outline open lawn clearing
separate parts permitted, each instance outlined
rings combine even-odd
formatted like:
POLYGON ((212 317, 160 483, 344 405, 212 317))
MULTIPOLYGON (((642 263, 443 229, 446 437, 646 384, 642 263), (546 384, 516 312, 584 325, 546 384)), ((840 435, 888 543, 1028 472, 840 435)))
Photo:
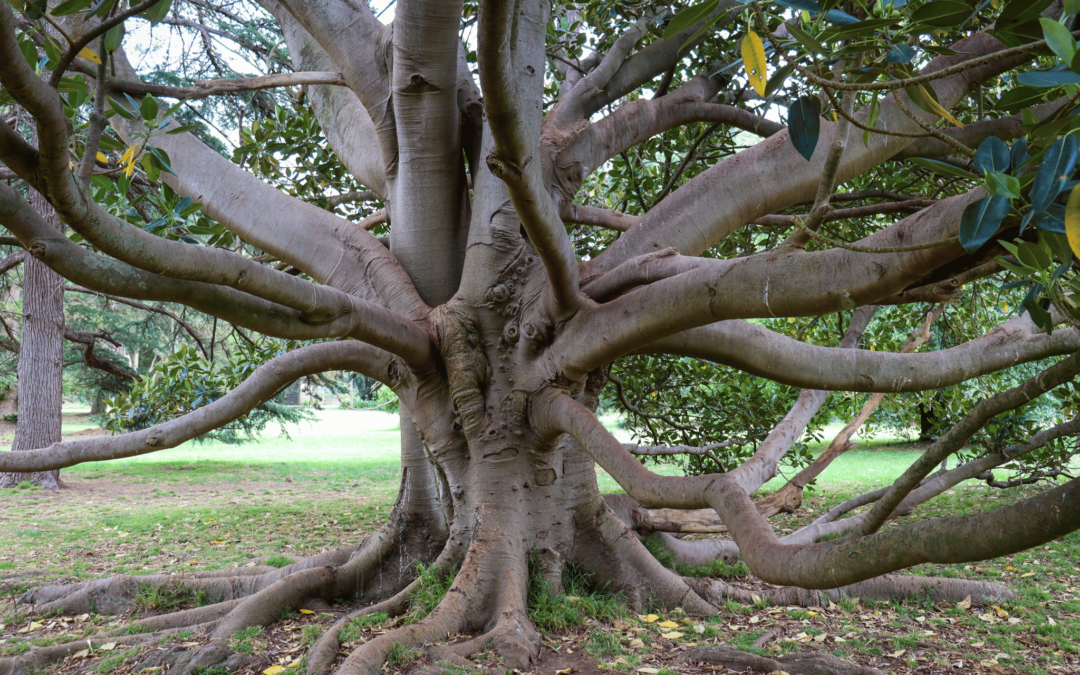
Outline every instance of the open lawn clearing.
MULTIPOLYGON (((396 418, 382 413, 329 410, 317 412, 319 423, 287 440, 268 433, 260 443, 233 447, 218 443, 196 444, 105 465, 89 465, 62 472, 68 488, 56 494, 25 488, 0 494, 0 577, 5 585, 0 650, 6 656, 29 648, 127 626, 130 617, 17 617, 9 599, 44 581, 93 579, 110 574, 181 573, 266 562, 279 565, 362 538, 388 517, 399 477, 396 418)), ((533 597, 533 618, 546 634, 537 671, 548 675, 573 667, 574 672, 708 673, 721 671, 687 661, 689 650, 709 644, 732 644, 745 650, 767 632, 779 634, 758 652, 772 656, 811 648, 892 673, 1080 673, 1080 575, 1080 536, 1074 534, 1046 547, 997 560, 968 565, 925 565, 909 573, 999 581, 1018 591, 1018 599, 992 607, 935 606, 916 601, 901 603, 846 602, 812 609, 730 604, 722 616, 701 620, 671 612, 657 612, 658 619, 630 613, 617 601, 573 578, 565 598, 533 597)), ((847 454, 832 465, 797 514, 776 517, 778 532, 793 530, 844 499, 887 481, 912 460, 918 452, 899 445, 847 454)), ((253 675, 276 665, 301 674, 303 648, 348 608, 343 606, 315 607, 312 614, 286 613, 280 623, 234 638, 236 650, 253 658, 235 672, 253 675)), ((193 649, 203 638, 181 634, 165 642, 128 648, 123 645, 62 662, 49 673, 137 673, 152 666, 152 655, 176 648, 193 649)), ((918 517, 945 516, 1022 499, 1025 488, 1002 491, 976 486, 955 489, 925 506, 918 517)), ((747 574, 743 565, 717 565, 708 569, 682 569, 683 574, 720 576, 737 587, 759 592, 769 587, 747 574)), ((194 596, 170 597, 147 593, 145 613, 208 601, 194 596)), ((350 634, 352 644, 372 637, 409 618, 366 622, 350 634)), ((415 669, 415 654, 401 653, 391 668, 395 673, 415 669)), ((488 652, 476 656, 476 665, 495 670, 499 665, 488 652)))

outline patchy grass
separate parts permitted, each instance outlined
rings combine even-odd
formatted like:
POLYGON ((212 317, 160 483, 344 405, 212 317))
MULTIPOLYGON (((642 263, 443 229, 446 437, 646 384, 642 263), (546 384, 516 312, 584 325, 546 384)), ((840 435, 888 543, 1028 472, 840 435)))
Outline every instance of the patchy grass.
MULTIPOLYGON (((254 564, 285 566, 302 557, 358 541, 386 520, 399 479, 397 419, 379 412, 319 411, 319 426, 296 433, 291 441, 269 435, 262 443, 245 446, 192 445, 135 459, 63 471, 70 488, 55 494, 33 489, 0 492, 0 612, 0 654, 6 656, 108 630, 131 634, 130 617, 33 617, 17 616, 5 600, 51 579, 91 579, 114 573, 144 574, 181 572, 254 564)), ((843 602, 818 609, 729 604, 718 617, 701 619, 674 612, 656 612, 657 618, 629 613, 620 599, 569 569, 562 594, 555 597, 535 578, 529 589, 529 613, 544 635, 541 673, 572 668, 586 674, 602 669, 631 674, 641 667, 676 673, 706 673, 679 660, 687 647, 718 643, 749 649, 755 639, 778 627, 785 633, 759 651, 771 655, 815 648, 898 675, 947 672, 1039 675, 1080 674, 1080 535, 1074 534, 1044 547, 1000 559, 967 565, 922 565, 909 573, 997 581, 1019 592, 1015 600, 993 607, 960 607, 917 600, 900 603, 843 602)), ((780 535, 794 530, 843 500, 884 483, 904 470, 919 450, 894 443, 868 443, 838 460, 807 494, 801 512, 772 520, 780 535)), ((290 675, 304 672, 303 651, 350 607, 340 606, 313 616, 287 610, 277 624, 231 636, 234 650, 269 659, 239 672, 250 675, 279 664, 290 675)), ((453 576, 435 576, 426 567, 409 616, 394 620, 382 613, 355 619, 339 634, 343 655, 362 642, 429 613, 446 593, 453 576)), ((158 650, 201 644, 202 636, 180 632, 148 646, 101 651, 45 670, 54 673, 137 673, 142 662, 158 650)), ((915 518, 959 515, 1015 502, 1037 491, 1029 487, 1000 491, 977 485, 956 488, 920 508, 915 518)), ((661 561, 685 576, 711 576, 753 591, 768 588, 740 563, 690 567, 676 565, 655 541, 645 542, 661 561)), ((140 611, 157 613, 211 602, 212 598, 147 587, 139 590, 140 611)), ((402 673, 417 656, 402 649, 389 670, 402 673)), ((473 661, 482 668, 501 667, 489 652, 473 661)), ((601 475, 601 490, 613 490, 613 482, 601 475)), ((219 669, 203 669, 203 675, 222 675, 219 669)))

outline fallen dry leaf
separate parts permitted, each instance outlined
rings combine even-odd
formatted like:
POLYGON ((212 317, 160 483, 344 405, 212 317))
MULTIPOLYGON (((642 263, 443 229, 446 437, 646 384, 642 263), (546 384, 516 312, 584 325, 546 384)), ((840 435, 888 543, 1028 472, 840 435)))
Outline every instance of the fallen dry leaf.
POLYGON ((670 630, 676 628, 680 625, 673 621, 667 620, 656 624, 661 628, 670 630))
POLYGON ((638 617, 644 622, 647 623, 652 623, 658 621, 660 617, 654 614, 650 614, 638 617))
POLYGON ((666 639, 677 639, 683 637, 683 633, 676 631, 664 633, 660 636, 666 639))

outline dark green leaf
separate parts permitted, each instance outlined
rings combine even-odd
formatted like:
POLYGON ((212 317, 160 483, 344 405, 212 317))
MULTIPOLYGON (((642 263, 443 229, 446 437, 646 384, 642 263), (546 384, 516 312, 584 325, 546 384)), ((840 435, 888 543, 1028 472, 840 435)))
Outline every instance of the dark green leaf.
POLYGON ((166 17, 173 0, 164 0, 152 6, 141 15, 150 21, 151 26, 155 26, 166 17))
POLYGON ((805 47, 811 52, 822 54, 828 53, 828 49, 799 27, 789 23, 786 26, 789 33, 805 47))
POLYGON ((977 175, 944 162, 937 160, 925 158, 915 158, 910 161, 923 168, 947 177, 959 178, 978 179, 977 175))
POLYGON ((973 162, 975 168, 979 173, 1008 171, 1010 166, 1010 153, 1004 142, 995 136, 990 136, 980 145, 975 154, 973 162))
POLYGON ((916 55, 915 49, 904 43, 896 43, 886 54, 886 61, 890 63, 902 63, 906 64, 912 61, 916 55))
POLYGON ((965 3, 954 0, 933 0, 913 12, 910 19, 914 22, 937 28, 951 28, 960 24, 972 14, 972 8, 965 3))
POLYGON ((1069 135, 1055 142, 1046 152, 1034 179, 1029 196, 1035 214, 1039 214, 1045 211, 1054 200, 1070 178, 1075 167, 1080 150, 1076 136, 1069 135))
POLYGON ((1028 108, 1041 102, 1045 99, 1046 92, 1039 88, 1025 87, 1015 87, 1004 93, 1000 98, 995 101, 991 100, 992 105, 997 109, 1006 111, 1012 113, 1023 109, 1028 108))
POLYGON ((121 46, 124 35, 124 24, 122 23, 111 28, 105 33, 104 42, 104 48, 107 54, 114 52, 121 46))
POLYGON ((812 0, 775 0, 776 4, 793 9, 808 11, 814 13, 820 13, 825 10, 812 0))
POLYGON ((968 253, 973 253, 997 233, 1005 216, 1009 213, 1010 206, 1008 200, 1003 197, 996 195, 983 198, 967 207, 962 216, 959 232, 960 242, 968 253))
POLYGON ((817 97, 801 96, 789 109, 789 133, 792 143, 801 156, 808 160, 812 157, 818 141, 820 129, 819 105, 817 97))
POLYGON ((690 28, 703 19, 715 9, 718 4, 718 0, 706 0, 705 2, 689 7, 677 13, 666 26, 663 33, 663 39, 668 40, 690 28))
POLYGON ((159 108, 157 101, 153 96, 148 94, 143 99, 140 105, 140 112, 143 119, 148 121, 152 121, 156 119, 159 108))
POLYGON ((92 0, 67 0, 53 9, 51 13, 53 17, 58 17, 74 13, 82 10, 90 6, 92 0))
POLYGON ((1073 84, 1080 84, 1080 74, 1072 70, 1061 70, 1059 71, 1029 71, 1021 73, 1016 76, 1017 81, 1024 85, 1032 87, 1045 88, 1055 87, 1073 84))

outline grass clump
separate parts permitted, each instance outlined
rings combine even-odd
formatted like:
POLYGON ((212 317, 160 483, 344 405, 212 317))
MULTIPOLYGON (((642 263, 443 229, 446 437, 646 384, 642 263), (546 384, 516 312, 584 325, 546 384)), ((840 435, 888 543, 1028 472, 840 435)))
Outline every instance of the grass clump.
POLYGON ((583 624, 588 618, 609 620, 627 615, 628 610, 620 597, 602 588, 596 588, 590 575, 573 566, 567 566, 563 574, 564 593, 553 595, 540 574, 533 570, 530 575, 528 603, 530 617, 537 629, 543 631, 556 631, 583 624))
POLYGON ((231 675, 227 668, 223 666, 208 667, 202 666, 204 667, 198 667, 193 671, 193 675, 231 675))
POLYGON ((179 584, 167 584, 159 586, 148 584, 141 584, 133 600, 136 606, 142 612, 161 612, 166 613, 193 606, 198 607, 212 604, 209 594, 203 589, 191 589, 179 584))
POLYGON ((361 616, 355 618, 342 628, 338 636, 339 643, 342 644, 353 642, 357 640, 362 629, 369 626, 377 625, 389 620, 389 615, 385 612, 377 612, 375 613, 361 616))
POLYGON ((389 667, 399 667, 409 663, 420 659, 422 654, 418 649, 407 647, 398 642, 391 649, 386 658, 386 665, 389 667))
POLYGON ((275 553, 267 558, 264 565, 280 568, 287 566, 294 563, 294 560, 280 553, 275 553))
POLYGON ((231 649, 236 652, 242 654, 251 654, 255 648, 254 639, 263 633, 263 629, 261 626, 252 626, 236 632, 231 636, 228 642, 231 649))
POLYGON ((96 666, 95 671, 103 675, 107 675, 116 671, 127 659, 137 655, 141 648, 136 647, 125 651, 115 653, 101 660, 96 666))
POLYGON ((673 570, 682 576, 701 578, 708 577, 712 578, 735 579, 745 578, 750 575, 750 570, 741 560, 731 563, 716 559, 705 565, 696 566, 683 564, 676 561, 674 555, 668 550, 659 536, 651 536, 644 539, 644 544, 651 554, 665 567, 673 570))
POLYGON ((422 619, 435 609, 445 596, 453 582, 456 572, 456 568, 442 573, 432 565, 421 564, 417 564, 417 576, 418 588, 410 595, 410 608, 407 616, 409 620, 414 622, 422 619))

